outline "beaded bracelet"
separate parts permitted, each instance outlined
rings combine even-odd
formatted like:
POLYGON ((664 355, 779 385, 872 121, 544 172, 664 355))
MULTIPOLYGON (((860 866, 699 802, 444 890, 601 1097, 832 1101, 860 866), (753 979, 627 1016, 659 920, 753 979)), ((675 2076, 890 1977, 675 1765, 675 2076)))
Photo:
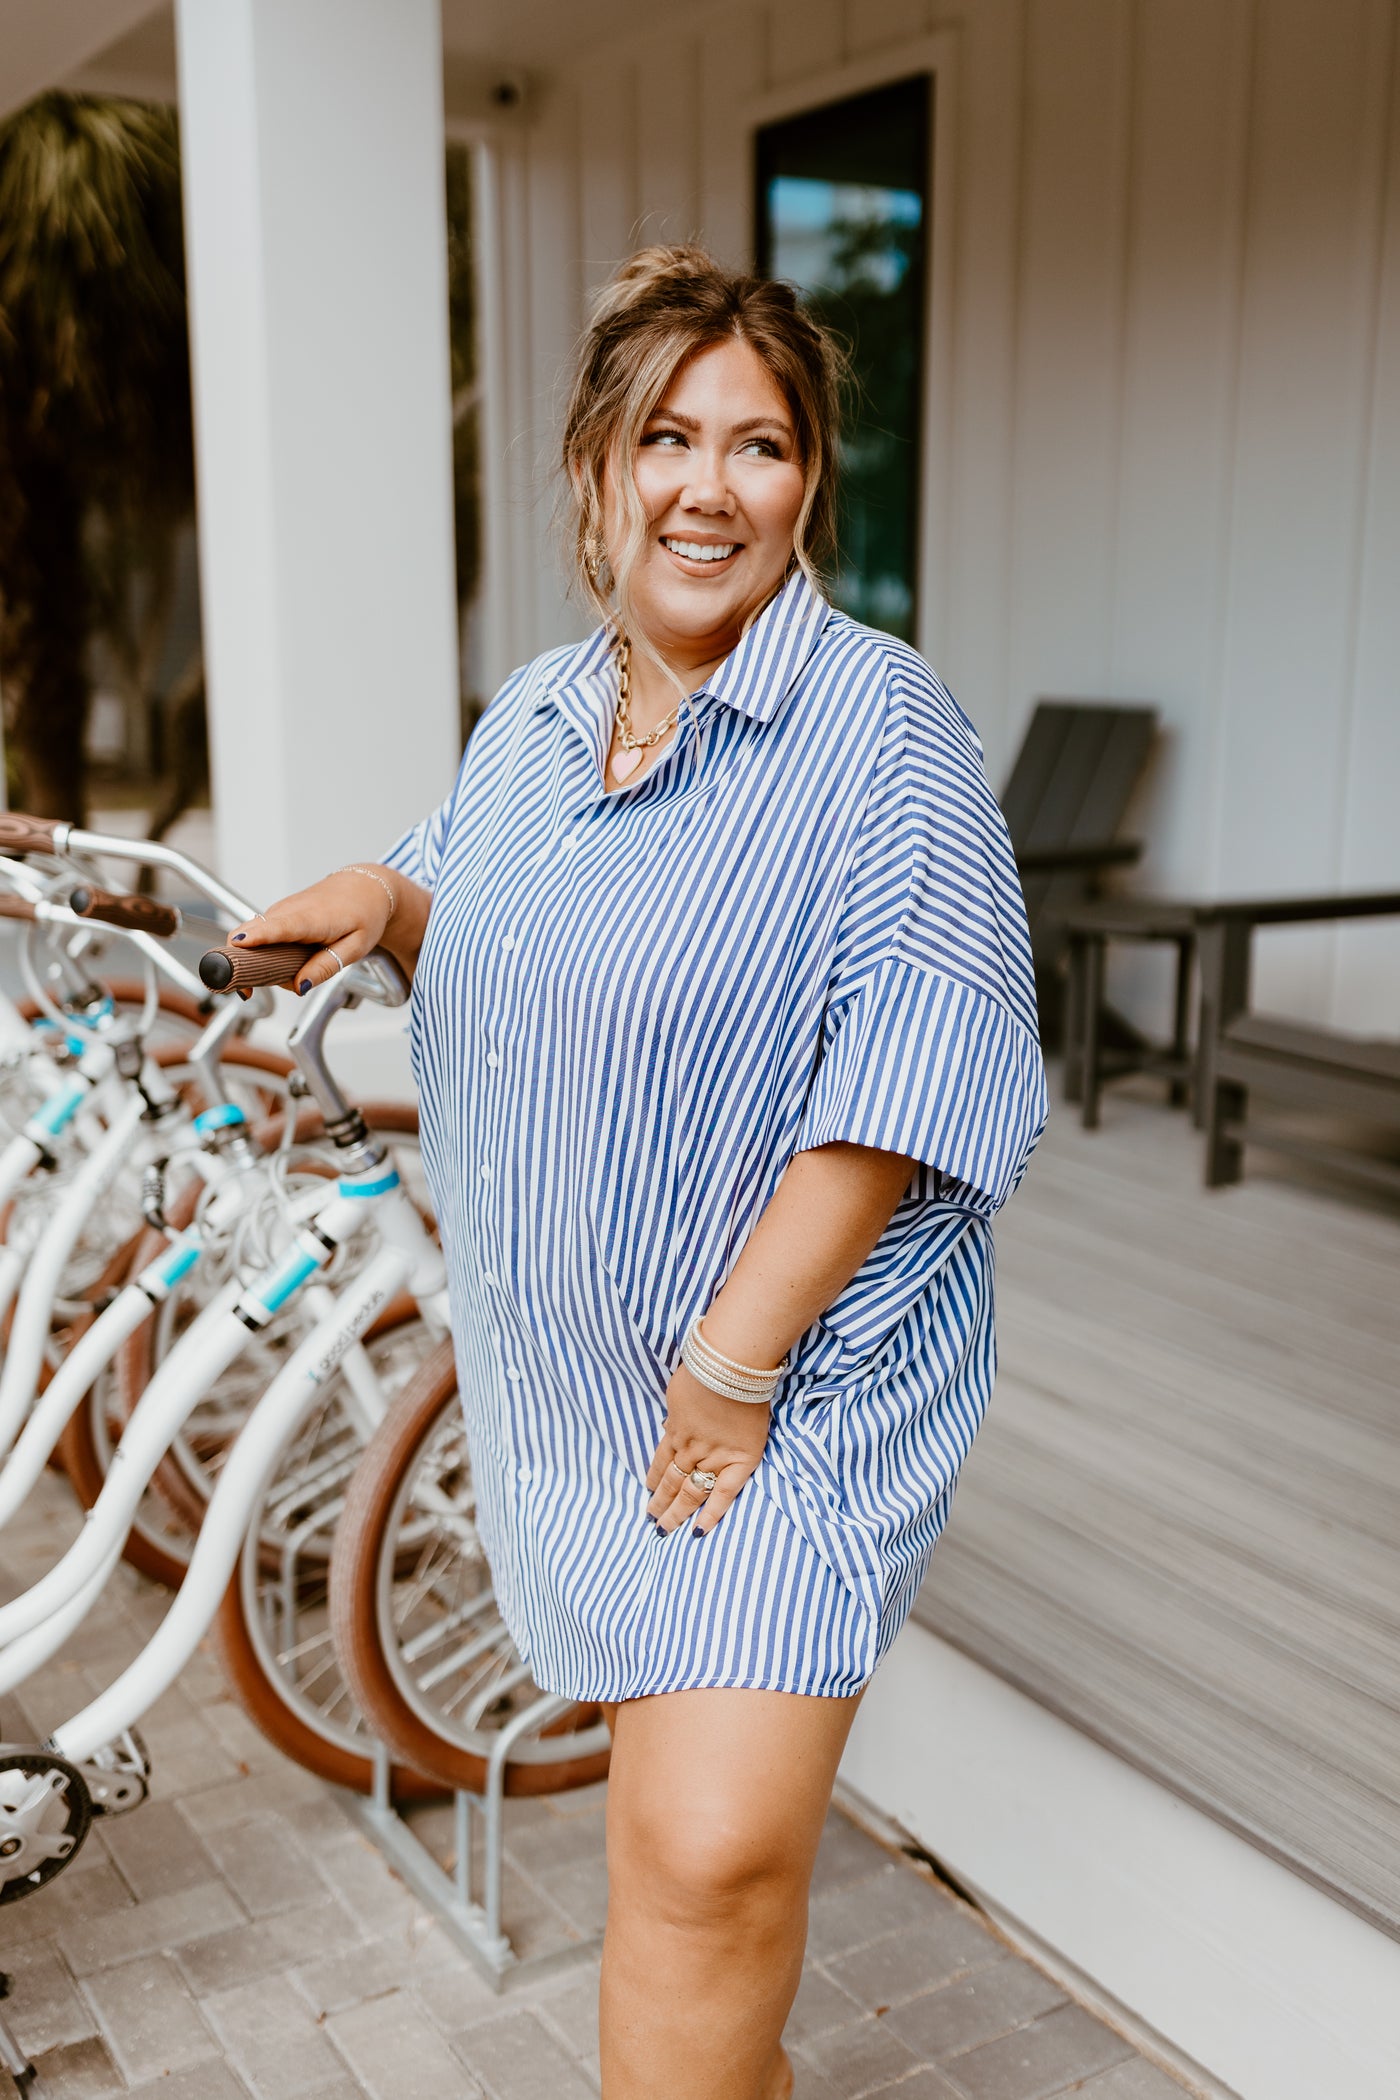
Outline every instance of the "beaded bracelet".
POLYGON ((684 1336, 681 1353, 682 1362, 700 1384, 724 1397, 751 1404, 770 1404, 787 1366, 787 1359, 774 1369, 761 1369, 744 1365, 714 1349, 700 1333, 701 1316, 697 1315, 684 1336))

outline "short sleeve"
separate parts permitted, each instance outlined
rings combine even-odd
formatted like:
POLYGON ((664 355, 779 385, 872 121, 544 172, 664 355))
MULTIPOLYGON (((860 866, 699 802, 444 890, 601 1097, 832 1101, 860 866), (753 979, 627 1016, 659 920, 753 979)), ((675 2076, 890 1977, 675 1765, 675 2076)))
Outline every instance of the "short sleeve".
POLYGON ((396 869, 429 891, 434 890, 448 832, 457 790, 455 782, 452 793, 426 817, 401 835, 383 856, 381 864, 396 869))
POLYGON ((908 1155, 929 1168, 924 1192, 948 1204, 990 1215, 1017 1187, 1046 1118, 1047 1099, 1024 906, 1010 841, 983 771, 980 747, 967 719, 922 662, 901 657, 891 666, 888 721, 842 915, 820 1058, 806 1102, 797 1149, 845 1141, 908 1155))

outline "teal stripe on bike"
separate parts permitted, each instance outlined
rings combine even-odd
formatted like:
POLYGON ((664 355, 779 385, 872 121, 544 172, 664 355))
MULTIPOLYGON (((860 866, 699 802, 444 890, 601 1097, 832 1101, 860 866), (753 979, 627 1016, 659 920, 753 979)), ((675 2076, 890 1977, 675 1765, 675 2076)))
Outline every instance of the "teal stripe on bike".
POLYGON ((84 1080, 75 1077, 69 1079, 32 1114, 26 1126, 26 1133, 37 1141, 60 1134, 88 1098, 90 1091, 89 1084, 84 1080))
POLYGON ((338 1182, 337 1194, 349 1198, 371 1198, 386 1194, 400 1186, 400 1176, 394 1169, 387 1174, 369 1182, 343 1179, 338 1182))
POLYGON ((244 1110, 233 1103, 224 1103, 201 1112, 194 1118, 194 1129, 201 1134, 236 1125, 245 1124, 247 1120, 244 1110))
POLYGON ((174 1242, 166 1252, 150 1265, 143 1279, 170 1288, 183 1279, 198 1262, 203 1251, 202 1245, 194 1239, 182 1239, 174 1242))
POLYGON ((269 1313, 277 1312, 300 1289, 321 1264, 316 1257, 299 1248, 293 1248, 269 1278, 253 1287, 252 1294, 269 1313))

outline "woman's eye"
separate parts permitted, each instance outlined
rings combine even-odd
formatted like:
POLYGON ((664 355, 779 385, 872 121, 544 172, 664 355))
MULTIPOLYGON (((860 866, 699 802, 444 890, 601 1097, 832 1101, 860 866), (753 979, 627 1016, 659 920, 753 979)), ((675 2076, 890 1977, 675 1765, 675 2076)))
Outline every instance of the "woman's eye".
POLYGON ((661 430, 646 434, 641 441, 646 446, 672 445, 683 446, 685 442, 682 433, 674 430, 661 430))
POLYGON ((747 452, 756 452, 759 456, 775 458, 780 456, 779 448, 776 442, 769 438, 755 438, 748 441, 743 450, 747 452))

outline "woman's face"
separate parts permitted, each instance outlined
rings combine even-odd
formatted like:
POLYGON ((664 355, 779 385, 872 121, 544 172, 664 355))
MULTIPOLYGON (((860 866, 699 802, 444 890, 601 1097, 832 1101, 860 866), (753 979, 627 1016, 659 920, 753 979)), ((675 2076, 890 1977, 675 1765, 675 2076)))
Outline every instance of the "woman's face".
MULTIPOLYGON (((677 371, 659 407, 644 427, 634 467, 635 484, 648 521, 647 539, 632 571, 628 589, 636 617, 654 647, 677 671, 696 670, 716 662, 737 644, 745 622, 778 589, 789 564, 805 483, 790 408, 763 363, 747 341, 733 338, 697 354, 677 371)), ((605 484, 606 543, 615 568, 624 530, 610 474, 605 484)))

